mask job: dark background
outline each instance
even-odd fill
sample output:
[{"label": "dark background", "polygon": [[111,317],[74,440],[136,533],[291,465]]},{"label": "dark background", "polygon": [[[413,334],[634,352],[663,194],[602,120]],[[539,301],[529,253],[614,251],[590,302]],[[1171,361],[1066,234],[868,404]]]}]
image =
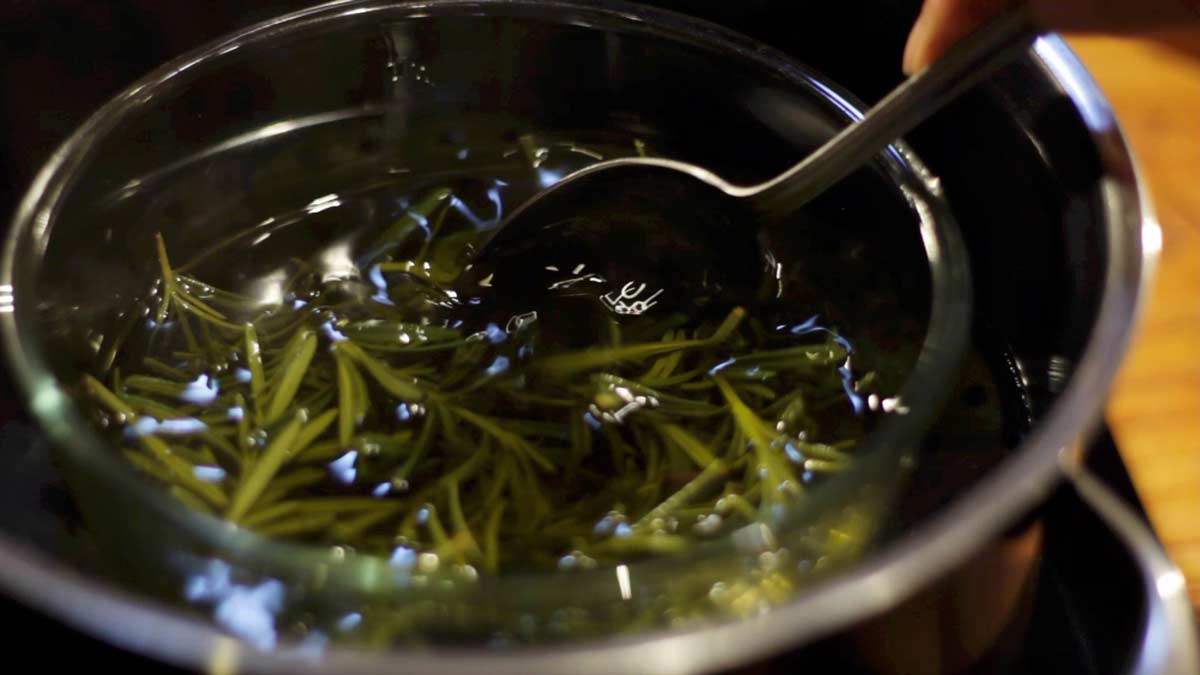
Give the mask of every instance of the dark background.
[{"label": "dark background", "polygon": [[252,2],[155,0],[6,0],[0,4],[0,211],[6,223],[17,202],[43,161],[88,115],[113,95],[164,61],[234,29],[313,3],[294,0],[257,0]]}]

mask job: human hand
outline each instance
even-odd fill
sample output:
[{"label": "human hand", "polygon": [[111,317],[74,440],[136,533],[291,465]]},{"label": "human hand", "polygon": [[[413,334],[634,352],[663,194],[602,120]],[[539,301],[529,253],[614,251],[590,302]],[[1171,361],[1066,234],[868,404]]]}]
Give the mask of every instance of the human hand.
[{"label": "human hand", "polygon": [[1044,30],[1097,30],[1113,32],[1133,32],[1148,28],[1169,26],[1200,21],[1200,0],[925,0],[920,14],[910,34],[904,56],[903,67],[907,75],[925,68],[956,42],[967,35],[984,22],[1006,9],[1022,4],[1027,5],[1036,24]]}]

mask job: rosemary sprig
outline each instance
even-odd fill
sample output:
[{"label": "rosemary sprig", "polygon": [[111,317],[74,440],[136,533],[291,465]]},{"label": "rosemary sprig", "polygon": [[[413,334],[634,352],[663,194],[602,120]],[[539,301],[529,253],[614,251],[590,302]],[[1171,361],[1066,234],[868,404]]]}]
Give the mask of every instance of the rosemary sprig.
[{"label": "rosemary sprig", "polygon": [[[387,280],[386,294],[362,298],[329,293],[314,264],[294,262],[277,306],[261,307],[255,299],[203,282],[192,260],[186,276],[172,266],[164,238],[155,236],[158,277],[154,292],[120,316],[114,338],[101,345],[100,368],[111,387],[88,375],[82,383],[135,467],[167,487],[178,501],[264,535],[348,545],[385,556],[398,539],[416,550],[490,572],[553,561],[571,549],[602,563],[645,554],[684,552],[697,537],[713,536],[759,520],[796,498],[806,481],[848,467],[865,422],[835,407],[844,384],[848,350],[831,335],[774,335],[740,307],[707,319],[680,314],[603,320],[593,348],[569,351],[540,341],[538,326],[471,325],[439,315],[457,308],[454,284],[483,233],[459,217],[450,189],[426,191],[407,212],[373,238],[357,262],[377,286]],[[121,350],[135,330],[128,317],[149,314],[162,332],[149,353]],[[843,438],[821,435],[822,428],[855,430]],[[855,381],[860,391],[872,385],[869,373]],[[529,139],[526,151],[541,156]]]}]

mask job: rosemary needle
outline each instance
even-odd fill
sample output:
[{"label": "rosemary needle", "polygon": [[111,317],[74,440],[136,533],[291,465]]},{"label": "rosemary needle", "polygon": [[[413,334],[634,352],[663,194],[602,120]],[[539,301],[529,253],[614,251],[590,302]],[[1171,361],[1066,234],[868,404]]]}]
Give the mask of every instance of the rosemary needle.
[{"label": "rosemary needle", "polygon": [[[207,282],[200,262],[211,265],[220,249],[212,247],[177,269],[162,235],[153,238],[157,278],[148,294],[120,312],[99,349],[97,376],[83,377],[82,388],[132,465],[163,485],[181,503],[267,536],[343,545],[385,557],[396,543],[489,572],[551,564],[572,550],[594,563],[685,551],[695,542],[762,519],[801,494],[806,482],[849,467],[869,420],[837,397],[848,391],[865,397],[881,386],[875,373],[852,373],[848,343],[830,329],[801,335],[770,330],[759,306],[626,316],[600,312],[591,346],[582,349],[556,343],[553,312],[520,312],[496,318],[473,306],[457,284],[484,232],[463,213],[466,197],[445,186],[416,193],[404,213],[368,236],[355,262],[374,290],[354,292],[358,279],[325,279],[312,261],[294,260],[281,275],[280,300],[273,304]],[[542,161],[534,137],[523,136],[511,162]],[[155,319],[143,335],[131,316]],[[246,238],[237,234],[222,244],[231,247]]]}]

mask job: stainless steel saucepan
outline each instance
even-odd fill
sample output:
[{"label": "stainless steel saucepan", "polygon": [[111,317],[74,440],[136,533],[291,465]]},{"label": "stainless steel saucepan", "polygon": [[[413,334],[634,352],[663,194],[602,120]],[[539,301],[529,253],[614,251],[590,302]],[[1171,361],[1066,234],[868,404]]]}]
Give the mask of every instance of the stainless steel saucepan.
[{"label": "stainless steel saucepan", "polygon": [[[373,116],[392,134],[444,122],[432,100],[517,126],[638,128],[651,133],[672,118],[675,149],[755,178],[786,165],[853,114],[853,97],[825,83],[835,82],[869,101],[898,80],[898,42],[915,6],[901,2],[752,2],[735,10],[724,3],[671,4],[741,31],[644,5],[522,0],[347,1],[297,11],[218,40],[157,69],[110,101],[54,154],[31,186],[13,220],[0,273],[0,323],[12,370],[95,532],[87,547],[37,533],[57,530],[52,513],[0,520],[0,585],[25,602],[104,640],[174,663],[215,672],[340,673],[705,673],[740,667],[797,646],[835,639],[860,645],[863,664],[882,672],[958,672],[1020,627],[1046,536],[1038,511],[1054,491],[1075,493],[1128,549],[1146,593],[1143,643],[1129,673],[1191,673],[1200,668],[1184,581],[1138,516],[1085,469],[1085,447],[1128,341],[1162,237],[1114,115],[1081,65],[1058,37],[1040,38],[1029,53],[914,132],[884,163],[922,178],[960,224],[974,279],[974,315],[958,317],[973,331],[975,347],[943,416],[926,434],[898,492],[878,497],[892,509],[870,547],[751,614],[581,639],[536,641],[519,647],[365,645],[334,639],[290,642],[272,628],[248,630],[214,599],[185,603],[189,583],[217,583],[256,598],[267,625],[294,606],[310,612],[347,613],[385,585],[370,565],[311,564],[180,513],[98,449],[63,381],[81,356],[70,351],[63,311],[85,317],[97,292],[140,282],[128,255],[141,235],[172,217],[199,246],[219,223],[245,220],[274,195],[253,152],[227,165],[205,162],[320,126]],[[673,588],[663,569],[633,567],[624,580],[503,580],[493,588],[496,606],[545,607],[561,600],[615,616],[627,596]],[[757,131],[739,144],[698,147],[708,125],[733,116]],[[342,150],[304,155],[315,190],[326,172],[357,170]],[[186,188],[155,183],[163,175],[186,175]],[[874,222],[866,228],[884,238],[901,236]],[[268,584],[280,578],[290,588],[276,597]],[[275,167],[297,159],[280,151]]]}]

